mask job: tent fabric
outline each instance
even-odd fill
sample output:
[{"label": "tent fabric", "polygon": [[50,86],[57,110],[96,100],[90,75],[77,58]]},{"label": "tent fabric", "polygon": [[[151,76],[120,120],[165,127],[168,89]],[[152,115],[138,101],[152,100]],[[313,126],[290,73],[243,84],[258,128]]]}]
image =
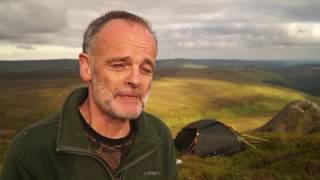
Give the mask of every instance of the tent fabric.
[{"label": "tent fabric", "polygon": [[219,123],[215,120],[206,119],[197,121],[191,123],[185,127],[183,128],[186,129],[193,129],[202,128],[208,126],[212,124]]},{"label": "tent fabric", "polygon": [[182,131],[181,132],[178,139],[175,139],[175,144],[177,149],[179,149],[183,152],[188,152],[188,150],[192,144],[192,143],[196,137],[197,133],[197,129],[186,129]]},{"label": "tent fabric", "polygon": [[174,140],[175,145],[178,151],[189,154],[193,154],[201,157],[219,155],[225,155],[234,153],[240,151],[244,149],[244,145],[241,141],[238,133],[228,127],[222,123],[215,120],[206,119],[202,120],[196,121],[184,127],[178,134]]}]

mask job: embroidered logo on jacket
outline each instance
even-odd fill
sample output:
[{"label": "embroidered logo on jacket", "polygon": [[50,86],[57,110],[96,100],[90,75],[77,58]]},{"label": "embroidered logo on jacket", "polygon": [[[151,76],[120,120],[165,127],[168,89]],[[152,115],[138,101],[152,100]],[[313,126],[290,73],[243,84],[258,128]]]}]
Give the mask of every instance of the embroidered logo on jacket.
[{"label": "embroidered logo on jacket", "polygon": [[160,171],[147,171],[142,174],[145,176],[159,176],[160,175]]}]

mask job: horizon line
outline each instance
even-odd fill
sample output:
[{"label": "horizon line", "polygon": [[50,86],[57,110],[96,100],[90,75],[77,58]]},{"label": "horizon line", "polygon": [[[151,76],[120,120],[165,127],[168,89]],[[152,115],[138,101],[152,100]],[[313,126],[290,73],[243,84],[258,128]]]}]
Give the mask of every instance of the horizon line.
[{"label": "horizon line", "polygon": [[[319,59],[266,59],[244,59],[238,58],[240,59],[234,58],[198,58],[200,59],[192,58],[163,58],[159,59],[155,59],[158,61],[158,60],[162,61],[169,60],[197,60],[216,61],[255,61],[320,61],[320,57]],[[0,59],[1,62],[8,62],[13,61],[11,62],[29,61],[48,61],[63,60],[67,60],[76,61],[79,59],[73,58],[75,59],[71,58],[50,58],[48,59]]]}]

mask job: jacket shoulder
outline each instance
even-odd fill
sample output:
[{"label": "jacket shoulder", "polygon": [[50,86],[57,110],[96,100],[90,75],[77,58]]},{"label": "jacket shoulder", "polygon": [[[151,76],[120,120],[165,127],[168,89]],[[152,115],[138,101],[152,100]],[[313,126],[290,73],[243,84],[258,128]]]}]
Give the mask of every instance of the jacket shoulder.
[{"label": "jacket shoulder", "polygon": [[171,136],[171,134],[170,130],[166,124],[161,120],[157,117],[152,114],[145,112],[143,112],[144,122],[148,128],[154,132],[157,132],[157,134],[161,135],[167,135]]},{"label": "jacket shoulder", "polygon": [[149,122],[149,124],[162,127],[163,128],[167,128],[167,126],[161,119],[156,116],[152,114],[147,112],[143,112],[144,119]]},{"label": "jacket shoulder", "polygon": [[50,145],[51,147],[55,141],[57,134],[58,124],[60,117],[60,112],[54,114],[50,115],[43,119],[36,122],[25,128],[20,132],[17,134],[13,141],[11,145],[11,147],[16,149],[18,151],[24,152],[28,152],[28,150],[35,150],[42,147]]}]

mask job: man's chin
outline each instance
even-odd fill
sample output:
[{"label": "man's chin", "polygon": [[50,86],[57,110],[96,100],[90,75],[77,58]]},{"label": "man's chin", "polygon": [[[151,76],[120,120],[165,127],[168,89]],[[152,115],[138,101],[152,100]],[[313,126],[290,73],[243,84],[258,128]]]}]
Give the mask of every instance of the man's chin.
[{"label": "man's chin", "polygon": [[134,105],[136,106],[126,106],[119,108],[114,108],[113,111],[114,116],[119,118],[120,119],[124,119],[128,120],[135,119],[140,115],[142,111],[142,106],[140,105],[141,106]]},{"label": "man's chin", "polygon": [[130,120],[138,118],[141,113],[142,112],[114,112],[114,118],[117,119],[126,120]]}]

